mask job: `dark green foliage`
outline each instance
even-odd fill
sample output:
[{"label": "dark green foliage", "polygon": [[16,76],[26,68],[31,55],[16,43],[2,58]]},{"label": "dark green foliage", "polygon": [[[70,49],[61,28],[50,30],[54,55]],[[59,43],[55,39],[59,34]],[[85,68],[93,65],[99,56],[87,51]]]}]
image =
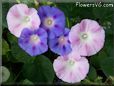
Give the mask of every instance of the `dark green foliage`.
[{"label": "dark green foliage", "polygon": [[54,72],[52,64],[48,58],[44,56],[40,55],[42,56],[38,56],[36,57],[31,59],[31,60],[24,64],[23,71],[23,76],[28,79],[34,82],[35,83],[48,83],[48,84],[53,82],[54,76]]},{"label": "dark green foliage", "polygon": [[[2,56],[3,60],[3,65],[8,67],[9,68],[12,75],[11,75],[9,80],[5,83],[4,84],[11,83],[28,84],[26,85],[39,84],[50,84],[54,81],[55,83],[58,82],[58,78],[53,79],[55,77],[52,63],[54,59],[55,59],[57,55],[54,55],[49,52],[51,51],[49,51],[44,54],[40,56],[34,57],[32,57],[29,55],[18,46],[18,38],[17,38],[11,34],[8,30],[8,28],[6,20],[6,16],[9,9],[14,3],[2,3],[2,31],[3,36],[2,41],[2,51],[3,49]],[[53,3],[49,4],[52,6],[56,6],[57,7],[63,11],[66,17],[66,27],[70,28],[77,23],[78,23],[83,19],[87,18],[89,19],[93,19],[97,21],[104,27],[105,33],[105,44],[103,48],[100,52],[93,56],[89,57],[88,58],[90,65],[90,69],[87,77],[82,82],[82,83],[89,84],[109,84],[109,82],[110,80],[110,83],[114,83],[114,53],[113,55],[114,49],[114,23],[113,19],[114,15],[114,8],[96,8],[88,7],[90,8],[81,7],[77,7],[76,8],[75,3]],[[32,0],[20,0],[21,2],[26,4],[30,7],[36,7],[33,0],[33,2],[32,4]],[[47,5],[47,3],[41,3],[43,6],[43,4]]]}]

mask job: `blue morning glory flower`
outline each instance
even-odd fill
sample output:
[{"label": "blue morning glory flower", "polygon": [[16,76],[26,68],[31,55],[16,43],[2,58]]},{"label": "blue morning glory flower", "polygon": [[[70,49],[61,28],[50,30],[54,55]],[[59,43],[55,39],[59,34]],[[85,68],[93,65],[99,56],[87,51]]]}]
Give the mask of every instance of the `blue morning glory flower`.
[{"label": "blue morning glory flower", "polygon": [[[50,36],[52,36],[53,37],[49,39],[49,46],[51,50],[52,51],[57,54],[62,55],[66,55],[70,53],[72,51],[69,39],[69,32],[70,30],[66,28],[65,27],[64,33],[58,36],[54,34]],[[57,31],[57,33],[58,33],[58,32]]]},{"label": "blue morning glory flower", "polygon": [[47,39],[47,33],[44,29],[40,28],[36,30],[32,30],[27,28],[23,30],[20,37],[18,41],[19,46],[29,54],[29,55],[34,56],[41,54],[47,51],[48,50]]},{"label": "blue morning glory flower", "polygon": [[51,38],[50,34],[54,33],[55,34],[58,36],[62,33],[63,33],[65,26],[65,16],[63,12],[57,8],[55,7],[45,6],[41,6],[38,10],[38,14],[41,20],[41,27],[44,28],[45,28],[45,29],[48,33],[49,34],[49,38]]}]

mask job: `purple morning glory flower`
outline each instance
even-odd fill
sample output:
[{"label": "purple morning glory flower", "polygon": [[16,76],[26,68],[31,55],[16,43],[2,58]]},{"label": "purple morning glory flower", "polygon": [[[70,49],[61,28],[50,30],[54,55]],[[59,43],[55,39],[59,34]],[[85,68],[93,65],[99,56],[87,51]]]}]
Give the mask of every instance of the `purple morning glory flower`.
[{"label": "purple morning glory flower", "polygon": [[49,38],[51,38],[50,34],[54,33],[55,34],[58,36],[62,33],[63,33],[65,26],[65,16],[63,12],[57,8],[55,7],[46,6],[42,6],[38,9],[38,13],[41,20],[41,27],[44,28],[45,28],[49,35]]},{"label": "purple morning glory flower", "polygon": [[44,29],[40,28],[36,30],[32,30],[27,28],[23,30],[20,37],[18,41],[19,46],[29,54],[29,55],[34,56],[41,54],[47,51],[48,50],[47,39],[47,33]]},{"label": "purple morning glory flower", "polygon": [[[55,53],[56,53],[60,55],[66,55],[70,53],[72,51],[71,46],[69,39],[69,32],[70,30],[66,28],[65,27],[64,33],[58,36],[54,34],[50,36],[54,37],[52,38],[50,38],[49,41],[49,46],[52,52],[53,51]],[[58,33],[58,32],[57,31],[57,33]]]}]

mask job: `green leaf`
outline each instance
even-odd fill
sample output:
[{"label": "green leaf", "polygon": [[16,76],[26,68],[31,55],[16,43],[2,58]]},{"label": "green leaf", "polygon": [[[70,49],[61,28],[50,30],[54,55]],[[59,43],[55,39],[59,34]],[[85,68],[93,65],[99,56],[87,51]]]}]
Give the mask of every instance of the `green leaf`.
[{"label": "green leaf", "polygon": [[33,82],[29,81],[31,80],[26,79],[22,81],[21,80],[20,84],[27,85],[33,85]]},{"label": "green leaf", "polygon": [[54,72],[52,64],[48,58],[44,56],[40,55],[42,56],[38,56],[34,58],[32,58],[29,62],[25,63],[24,67],[23,68],[23,72],[22,72],[24,77],[28,79],[33,82],[38,83],[52,83],[54,78]]},{"label": "green leaf", "polygon": [[10,51],[8,43],[3,39],[2,40],[2,54],[4,55],[9,51]]},{"label": "green leaf", "polygon": [[3,29],[8,27],[7,24],[6,18],[8,11],[11,6],[13,6],[13,3],[4,3],[6,2],[2,3],[2,27]]},{"label": "green leaf", "polygon": [[98,69],[102,66],[100,66],[101,61],[105,58],[107,58],[107,54],[105,50],[106,49],[103,49],[95,55],[93,56],[91,56],[90,61],[91,64]]},{"label": "green leaf", "polygon": [[[101,7],[102,8],[97,7],[95,8],[93,8],[93,13],[96,19],[97,18],[98,18],[102,20],[102,21],[107,20],[109,20],[109,17],[114,16],[112,15],[113,13],[113,8],[107,8],[109,7],[105,8]],[[101,14],[101,12],[102,12],[102,13]]]},{"label": "green leaf", "polygon": [[9,32],[7,33],[8,41],[9,41],[11,45],[17,43],[17,38]]},{"label": "green leaf", "polygon": [[92,81],[94,81],[96,79],[97,75],[96,71],[94,67],[90,66],[89,72],[88,75],[88,79]]},{"label": "green leaf", "polygon": [[84,80],[80,82],[83,84],[91,84],[92,82],[88,79],[84,79]]},{"label": "green leaf", "polygon": [[24,62],[24,63],[28,61],[31,57],[31,56],[27,54],[24,50],[19,47],[18,42],[18,38],[17,38],[13,35],[12,34],[8,34],[7,38],[8,36],[8,39],[9,43],[10,41],[11,48],[11,52],[13,56],[16,60],[20,62]]},{"label": "green leaf", "polygon": [[19,3],[22,3],[28,5],[28,7],[35,7],[36,3],[35,0],[16,0],[18,4]]},{"label": "green leaf", "polygon": [[108,56],[106,57],[113,57],[113,54],[112,53],[114,52],[113,45],[113,35],[108,37],[107,35],[106,38],[104,47]]},{"label": "green leaf", "polygon": [[7,28],[7,24],[6,17],[8,10],[9,5],[10,4],[6,3],[2,5],[2,11],[3,9],[2,13],[3,17],[2,16],[2,20],[3,24],[2,22],[3,29],[6,28]]},{"label": "green leaf", "polygon": [[103,78],[99,76],[93,81],[100,84],[101,82],[102,84],[102,80]]},{"label": "green leaf", "polygon": [[24,63],[28,61],[31,57],[31,56],[27,54],[24,50],[21,49],[17,43],[16,43],[12,45],[11,46],[11,50],[12,54],[14,57],[15,58],[20,62],[24,62]]},{"label": "green leaf", "polygon": [[112,57],[113,58],[109,57],[104,59],[103,59],[101,63],[101,68],[104,73],[107,77],[112,76],[114,76],[114,58]]}]

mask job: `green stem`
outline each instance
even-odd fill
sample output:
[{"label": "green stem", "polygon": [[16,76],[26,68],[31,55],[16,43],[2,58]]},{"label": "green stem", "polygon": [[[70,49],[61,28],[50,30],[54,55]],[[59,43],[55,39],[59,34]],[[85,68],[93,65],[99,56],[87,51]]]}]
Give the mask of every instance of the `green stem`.
[{"label": "green stem", "polygon": [[22,70],[21,70],[14,79],[13,81],[16,81],[20,74],[21,74]]},{"label": "green stem", "polygon": [[67,26],[69,29],[70,25],[69,20],[67,16],[66,20],[67,22]]},{"label": "green stem", "polygon": [[112,16],[114,15],[112,14],[104,18],[107,19]]},{"label": "green stem", "polygon": [[34,0],[35,7],[38,8],[39,4],[38,0]]},{"label": "green stem", "polygon": [[16,0],[17,3],[21,3],[21,1],[20,0]]}]

